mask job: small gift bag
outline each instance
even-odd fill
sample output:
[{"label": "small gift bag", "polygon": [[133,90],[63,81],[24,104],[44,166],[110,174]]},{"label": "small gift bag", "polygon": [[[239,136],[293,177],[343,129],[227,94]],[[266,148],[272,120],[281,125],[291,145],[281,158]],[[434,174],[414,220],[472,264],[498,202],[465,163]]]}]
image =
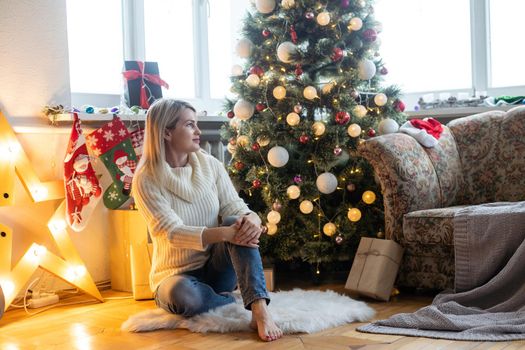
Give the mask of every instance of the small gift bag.
[{"label": "small gift bag", "polygon": [[366,237],[362,237],[346,283],[345,288],[363,295],[379,300],[388,301],[397,275],[403,252],[403,248],[398,244],[391,240],[378,239]]}]

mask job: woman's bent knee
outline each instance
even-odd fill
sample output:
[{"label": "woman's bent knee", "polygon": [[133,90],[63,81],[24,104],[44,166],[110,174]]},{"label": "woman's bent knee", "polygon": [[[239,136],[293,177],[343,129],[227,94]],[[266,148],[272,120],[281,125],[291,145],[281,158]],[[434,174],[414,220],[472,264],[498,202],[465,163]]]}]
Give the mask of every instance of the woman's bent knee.
[{"label": "woman's bent knee", "polygon": [[195,286],[194,281],[189,278],[180,276],[173,276],[162,283],[158,288],[155,299],[158,306],[169,312],[187,317],[193,316],[202,312],[203,312],[204,301],[202,299]]}]

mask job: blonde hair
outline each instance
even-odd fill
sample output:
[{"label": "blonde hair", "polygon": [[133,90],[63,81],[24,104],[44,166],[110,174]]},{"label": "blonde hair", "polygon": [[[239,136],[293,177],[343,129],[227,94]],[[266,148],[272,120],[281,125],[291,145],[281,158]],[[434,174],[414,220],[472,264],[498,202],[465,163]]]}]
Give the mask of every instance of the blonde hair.
[{"label": "blonde hair", "polygon": [[147,113],[145,125],[143,152],[135,174],[140,176],[143,172],[148,175],[160,184],[164,182],[166,171],[165,161],[166,157],[164,136],[166,129],[174,129],[180,118],[181,114],[186,108],[196,112],[195,108],[190,104],[184,101],[164,98],[156,101],[151,105]]}]

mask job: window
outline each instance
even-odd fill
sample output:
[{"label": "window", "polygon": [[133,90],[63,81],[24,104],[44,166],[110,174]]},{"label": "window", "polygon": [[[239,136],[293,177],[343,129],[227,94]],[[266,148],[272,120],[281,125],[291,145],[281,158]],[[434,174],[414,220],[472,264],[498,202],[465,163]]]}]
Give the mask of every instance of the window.
[{"label": "window", "polygon": [[380,52],[389,70],[385,83],[400,85],[404,92],[430,91],[452,89],[470,89],[472,85],[472,78],[470,36],[470,13],[469,0],[449,0],[431,1],[409,0],[381,0],[376,2],[376,19],[382,23],[383,30],[380,35],[381,41]]},{"label": "window", "polygon": [[522,0],[490,0],[490,37],[491,87],[500,87],[525,85],[525,74],[522,73],[521,63],[525,61],[525,47],[517,35],[520,31],[517,30],[517,24],[521,23],[525,9],[525,2]]},{"label": "window", "polygon": [[[67,0],[67,22],[69,53],[70,83],[72,92],[83,93],[112,94],[120,94],[122,87],[121,73],[123,65],[123,53],[122,10],[120,1],[114,0],[99,0],[83,1]],[[86,103],[95,103],[86,101]]]},{"label": "window", "polygon": [[[222,110],[224,96],[230,96],[230,78],[232,64],[244,63],[235,53],[235,45],[240,35],[246,10],[251,8],[253,1],[247,0],[95,0],[89,1],[67,0],[68,32],[72,101],[74,105],[91,104],[99,106],[110,106],[119,104],[122,91],[121,71],[124,59],[158,61],[161,77],[170,84],[170,89],[163,91],[164,95],[187,99],[199,109],[207,110],[210,116]],[[409,110],[415,106],[419,97],[429,92],[464,96],[485,90],[491,96],[525,94],[525,75],[521,74],[520,65],[525,59],[525,49],[519,40],[521,14],[525,12],[525,2],[521,0],[448,0],[433,1],[413,0],[375,0],[375,17],[382,25],[380,53],[389,71],[385,83],[399,85],[405,95],[404,100]]]}]

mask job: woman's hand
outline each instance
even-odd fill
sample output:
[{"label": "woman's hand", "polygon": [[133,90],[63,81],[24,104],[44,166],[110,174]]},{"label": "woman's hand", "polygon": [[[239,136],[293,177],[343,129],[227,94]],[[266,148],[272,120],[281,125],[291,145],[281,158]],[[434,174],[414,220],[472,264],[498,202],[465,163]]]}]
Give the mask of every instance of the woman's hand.
[{"label": "woman's hand", "polygon": [[261,221],[259,217],[253,213],[241,217],[237,220],[235,224],[238,228],[238,231],[233,240],[233,243],[240,245],[258,247],[259,239],[262,232]]}]

